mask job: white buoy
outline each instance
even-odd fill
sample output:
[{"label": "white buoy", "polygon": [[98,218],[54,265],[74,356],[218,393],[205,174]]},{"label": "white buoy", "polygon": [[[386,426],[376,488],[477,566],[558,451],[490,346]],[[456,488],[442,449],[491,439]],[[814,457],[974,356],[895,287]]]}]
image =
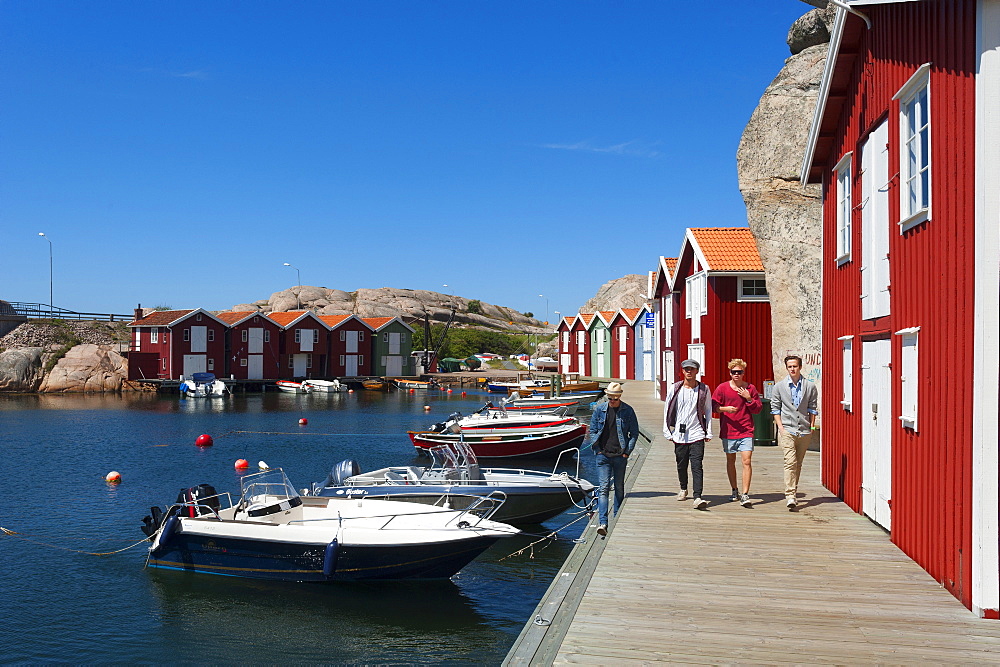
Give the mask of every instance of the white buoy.
[{"label": "white buoy", "polygon": [[267,463],[263,461],[258,461],[258,466],[260,470],[268,470],[269,468],[268,464]]}]

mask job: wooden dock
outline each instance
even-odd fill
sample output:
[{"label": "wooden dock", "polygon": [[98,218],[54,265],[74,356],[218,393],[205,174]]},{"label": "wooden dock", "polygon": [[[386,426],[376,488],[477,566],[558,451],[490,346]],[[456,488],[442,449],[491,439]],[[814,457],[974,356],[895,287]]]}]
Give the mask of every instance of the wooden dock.
[{"label": "wooden dock", "polygon": [[654,435],[629,466],[627,499],[606,540],[596,535],[594,521],[583,534],[588,540],[574,549],[507,656],[507,665],[698,663],[894,663],[1000,663],[1000,621],[977,618],[894,545],[883,530],[833,497],[819,482],[819,453],[809,451],[802,474],[799,511],[789,512],[784,505],[780,449],[760,446],[754,451],[753,508],[730,502],[724,455],[717,437],[706,448],[704,497],[711,501],[706,511],[693,510],[690,501],[676,502],[677,480],[672,445],[661,436],[662,404],[653,395],[652,382],[627,383],[623,400],[635,408],[644,431]]}]

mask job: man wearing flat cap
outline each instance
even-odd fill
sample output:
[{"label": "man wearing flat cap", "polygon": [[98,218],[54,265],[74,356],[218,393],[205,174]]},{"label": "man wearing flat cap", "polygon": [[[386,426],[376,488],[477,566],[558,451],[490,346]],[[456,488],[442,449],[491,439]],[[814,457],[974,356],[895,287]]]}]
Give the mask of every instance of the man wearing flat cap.
[{"label": "man wearing flat cap", "polygon": [[664,407],[663,435],[674,443],[680,490],[676,499],[682,501],[688,499],[688,467],[690,463],[693,484],[693,509],[704,509],[709,503],[702,498],[703,484],[703,461],[706,442],[712,439],[712,405],[711,390],[697,379],[701,363],[692,359],[681,361],[681,371],[684,379],[673,384],[668,391]]},{"label": "man wearing flat cap", "polygon": [[605,390],[607,400],[599,402],[594,408],[588,433],[581,450],[590,445],[595,455],[598,473],[598,535],[607,535],[609,494],[613,482],[615,494],[614,511],[616,515],[624,499],[624,482],[627,459],[634,449],[639,433],[638,419],[633,408],[620,400],[624,389],[620,383],[611,382]]}]

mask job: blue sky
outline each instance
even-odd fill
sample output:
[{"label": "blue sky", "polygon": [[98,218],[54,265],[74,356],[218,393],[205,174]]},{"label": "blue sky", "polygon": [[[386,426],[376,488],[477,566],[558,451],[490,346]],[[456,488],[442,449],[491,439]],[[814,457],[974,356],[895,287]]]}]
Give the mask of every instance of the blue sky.
[{"label": "blue sky", "polygon": [[572,314],[609,279],[655,269],[657,256],[677,254],[686,226],[745,226],[746,216],[736,180],[735,153],[745,122],[789,53],[784,39],[792,21],[811,8],[799,0],[723,1],[709,3],[546,1],[81,2],[2,0],[0,9],[0,250],[0,299],[46,303],[49,298],[49,245],[39,232],[52,240],[54,304],[79,311],[130,313],[135,304],[226,309],[295,285],[297,266],[303,283],[345,290],[382,286],[451,292],[555,319],[554,311]]}]

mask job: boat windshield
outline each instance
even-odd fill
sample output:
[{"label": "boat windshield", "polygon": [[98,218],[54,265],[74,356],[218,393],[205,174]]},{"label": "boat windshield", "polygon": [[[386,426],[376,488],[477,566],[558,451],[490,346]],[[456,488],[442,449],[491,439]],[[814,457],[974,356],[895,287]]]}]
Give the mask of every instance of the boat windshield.
[{"label": "boat windshield", "polygon": [[443,444],[430,448],[430,454],[433,460],[432,469],[455,469],[478,464],[478,460],[474,452],[468,445],[460,441]]},{"label": "boat windshield", "polygon": [[299,494],[291,484],[281,468],[275,468],[243,476],[241,483],[241,503],[248,504],[265,496],[280,498],[298,498]]}]

